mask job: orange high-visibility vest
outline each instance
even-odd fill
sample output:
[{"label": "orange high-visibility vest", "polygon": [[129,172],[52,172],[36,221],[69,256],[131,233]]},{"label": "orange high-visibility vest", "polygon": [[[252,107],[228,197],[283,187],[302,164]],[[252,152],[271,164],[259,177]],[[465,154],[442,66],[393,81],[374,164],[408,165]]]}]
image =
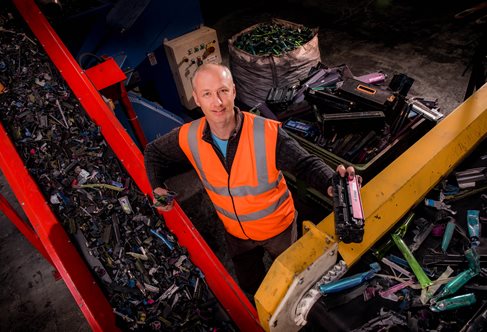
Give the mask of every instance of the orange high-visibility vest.
[{"label": "orange high-visibility vest", "polygon": [[294,204],[283,175],[276,167],[276,148],[279,123],[243,111],[244,116],[241,133],[235,157],[229,175],[223,166],[212,145],[202,139],[206,121],[202,118],[183,125],[179,133],[179,144],[197,172],[227,232],[236,237],[243,239],[264,240],[274,237],[286,229],[293,221],[295,213]]}]

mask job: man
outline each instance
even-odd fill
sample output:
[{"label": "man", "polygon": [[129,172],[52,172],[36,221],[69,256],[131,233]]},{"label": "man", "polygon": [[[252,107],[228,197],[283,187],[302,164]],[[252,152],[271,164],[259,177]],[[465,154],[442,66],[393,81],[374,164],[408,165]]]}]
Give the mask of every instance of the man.
[{"label": "man", "polygon": [[[155,194],[165,196],[169,192],[164,188],[164,181],[189,163],[195,168],[226,230],[227,249],[232,259],[241,289],[254,295],[266,273],[262,259],[265,251],[274,259],[297,240],[296,212],[291,195],[281,171],[287,171],[304,180],[311,186],[332,195],[330,183],[334,171],[317,157],[308,153],[280,127],[280,123],[240,111],[234,104],[236,92],[230,71],[226,66],[214,64],[204,64],[198,68],[192,80],[194,100],[204,113],[204,117],[182,126],[150,143],[145,150],[145,162],[147,173]],[[158,208],[162,211],[168,211],[173,207],[172,203]],[[347,171],[341,164],[337,169],[344,177]],[[354,176],[354,169],[349,167],[349,175]]]}]

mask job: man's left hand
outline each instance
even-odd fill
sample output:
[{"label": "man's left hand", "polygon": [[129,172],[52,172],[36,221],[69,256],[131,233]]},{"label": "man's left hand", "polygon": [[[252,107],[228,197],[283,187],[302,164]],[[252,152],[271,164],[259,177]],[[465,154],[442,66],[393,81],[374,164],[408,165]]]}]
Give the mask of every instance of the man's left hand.
[{"label": "man's left hand", "polygon": [[[337,166],[336,172],[340,174],[341,178],[342,177],[348,176],[350,181],[351,180],[355,177],[357,178],[358,183],[360,187],[362,183],[362,177],[359,175],[355,175],[355,170],[353,166],[350,166],[346,168],[343,164],[341,164]],[[329,197],[333,197],[333,188],[334,187],[330,186],[327,189],[327,193]]]}]

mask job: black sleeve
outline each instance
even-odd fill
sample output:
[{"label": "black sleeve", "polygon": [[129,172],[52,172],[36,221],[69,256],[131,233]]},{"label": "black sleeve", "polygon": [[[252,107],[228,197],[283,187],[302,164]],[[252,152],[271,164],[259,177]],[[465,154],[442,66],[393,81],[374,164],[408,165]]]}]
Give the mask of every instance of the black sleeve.
[{"label": "black sleeve", "polygon": [[286,171],[306,182],[307,185],[312,187],[325,194],[327,193],[327,189],[331,184],[331,179],[335,171],[321,159],[305,150],[298,142],[287,134],[284,129],[279,128],[276,153],[276,165],[279,170]]},{"label": "black sleeve", "polygon": [[165,181],[171,177],[182,173],[191,168],[191,164],[182,150],[179,145],[179,127],[161,137],[156,139],[147,145],[144,152],[144,162],[149,181],[152,187],[152,188],[163,187]]}]

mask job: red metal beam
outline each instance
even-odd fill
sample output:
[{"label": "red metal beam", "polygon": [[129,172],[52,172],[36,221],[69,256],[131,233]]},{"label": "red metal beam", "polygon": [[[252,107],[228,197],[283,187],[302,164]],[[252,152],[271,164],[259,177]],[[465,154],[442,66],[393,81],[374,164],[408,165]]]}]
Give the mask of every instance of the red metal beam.
[{"label": "red metal beam", "polygon": [[[142,154],[120,123],[109,109],[93,85],[54,31],[33,0],[12,0],[51,59],[63,76],[69,86],[91,118],[100,127],[105,138],[130,175],[145,194],[153,195],[145,170]],[[262,331],[256,310],[212,251],[179,206],[177,203],[171,212],[163,214],[167,225],[178,238],[180,244],[188,248],[192,262],[205,274],[207,283],[228,314],[242,331]]]},{"label": "red metal beam", "polygon": [[0,209],[5,215],[17,228],[27,239],[44,257],[53,267],[55,267],[53,262],[41,242],[38,236],[34,231],[19,215],[3,195],[0,194]]},{"label": "red metal beam", "polygon": [[111,91],[116,91],[116,93],[110,93],[107,97],[114,99],[120,99],[121,109],[125,114],[141,147],[144,149],[148,142],[141,126],[138,120],[138,117],[130,101],[123,81],[126,79],[126,75],[120,68],[113,58],[106,58],[104,62],[98,64],[85,70],[85,73],[98,91],[102,91],[104,93],[103,89],[111,89]]},{"label": "red metal beam", "polygon": [[0,167],[39,238],[47,253],[53,262],[91,327],[95,331],[116,331],[115,320],[111,307],[96,283],[90,272],[74,246],[70,242],[69,238],[44,199],[35,182],[31,177],[2,125],[0,123]]},{"label": "red metal beam", "polygon": [[138,117],[129,99],[127,91],[123,82],[119,83],[121,107],[127,118],[134,132],[134,134],[143,149],[144,149],[148,143],[147,139],[141,126],[139,120],[138,122]]}]

